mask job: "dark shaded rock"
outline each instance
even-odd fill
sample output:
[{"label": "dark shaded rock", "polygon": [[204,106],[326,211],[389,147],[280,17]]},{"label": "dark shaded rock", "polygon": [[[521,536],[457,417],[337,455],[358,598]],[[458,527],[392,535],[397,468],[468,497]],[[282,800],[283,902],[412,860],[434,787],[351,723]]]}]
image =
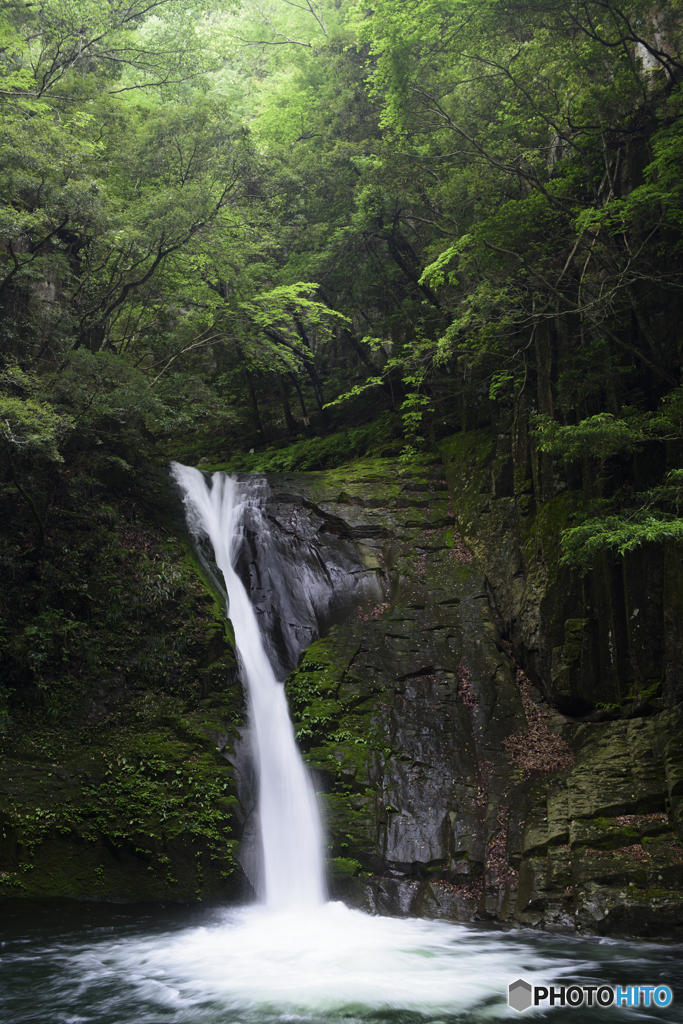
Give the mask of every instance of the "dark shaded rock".
[{"label": "dark shaded rock", "polygon": [[[576,722],[553,711],[537,690],[531,701],[550,732],[561,735],[575,752],[576,764],[567,770],[526,775],[509,760],[502,743],[528,728],[523,699],[496,623],[504,623],[511,606],[497,607],[481,573],[447,525],[451,507],[418,465],[406,470],[382,460],[346,469],[343,490],[344,514],[359,534],[366,516],[393,536],[374,546],[386,602],[354,623],[339,623],[305,651],[286,685],[305,756],[322,781],[333,854],[357,865],[358,888],[345,898],[377,913],[509,922],[548,929],[613,934],[676,935],[680,926],[681,864],[678,827],[683,791],[682,723],[677,713],[642,703],[631,707],[628,720],[617,706]],[[541,648],[547,571],[508,542],[513,505],[507,505],[495,524],[498,564],[509,582],[507,602],[519,583],[518,608]],[[592,619],[571,617],[564,612],[560,666],[568,678],[566,707],[586,710],[575,689],[575,667],[596,658]],[[338,482],[320,473],[300,483],[320,509],[340,508]],[[457,519],[462,515],[461,493],[451,493]],[[407,494],[416,499],[410,512],[403,511]]]}]

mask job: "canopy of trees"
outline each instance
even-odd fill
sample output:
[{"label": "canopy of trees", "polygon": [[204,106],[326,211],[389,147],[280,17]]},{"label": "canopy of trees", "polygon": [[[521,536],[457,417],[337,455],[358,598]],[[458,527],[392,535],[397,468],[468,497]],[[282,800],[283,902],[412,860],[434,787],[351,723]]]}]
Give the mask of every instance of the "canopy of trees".
[{"label": "canopy of trees", "polygon": [[42,519],[22,480],[22,467],[56,467],[75,437],[95,446],[124,431],[153,439],[164,455],[206,454],[242,468],[316,468],[369,447],[411,455],[445,433],[511,418],[537,457],[538,495],[550,495],[558,475],[584,474],[585,518],[565,535],[565,558],[581,568],[604,546],[624,552],[643,541],[682,537],[680,473],[663,470],[643,489],[617,468],[649,445],[680,446],[682,436],[681,344],[683,167],[683,7],[678,0],[377,0],[370,6],[350,0],[248,0],[205,7],[190,0],[8,0],[0,16],[0,439],[8,471]]}]

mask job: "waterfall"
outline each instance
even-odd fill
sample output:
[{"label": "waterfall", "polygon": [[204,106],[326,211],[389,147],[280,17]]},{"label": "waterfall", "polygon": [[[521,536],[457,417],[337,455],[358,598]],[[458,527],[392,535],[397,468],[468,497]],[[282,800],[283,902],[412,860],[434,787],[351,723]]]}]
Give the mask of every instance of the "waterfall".
[{"label": "waterfall", "polygon": [[257,500],[259,482],[238,482],[222,473],[214,473],[210,481],[197,469],[173,463],[172,471],[183,493],[188,526],[198,539],[208,538],[213,547],[216,562],[223,575],[228,596],[228,612],[233,625],[242,678],[246,688],[259,787],[258,808],[263,858],[263,892],[259,894],[269,907],[281,909],[320,905],[324,900],[324,861],[321,823],[311,781],[296,744],[283,684],[276,679],[250,599],[234,568],[240,537],[240,524],[245,507]]}]

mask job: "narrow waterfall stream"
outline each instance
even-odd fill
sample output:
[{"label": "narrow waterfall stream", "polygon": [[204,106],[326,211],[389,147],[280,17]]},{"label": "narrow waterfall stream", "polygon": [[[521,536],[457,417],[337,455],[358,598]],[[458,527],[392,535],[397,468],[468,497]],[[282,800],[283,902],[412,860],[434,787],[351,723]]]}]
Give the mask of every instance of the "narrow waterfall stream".
[{"label": "narrow waterfall stream", "polygon": [[190,529],[199,537],[206,536],[213,547],[216,563],[223,574],[229,601],[228,613],[233,625],[237,650],[247,691],[259,788],[258,809],[263,858],[263,900],[271,908],[302,908],[321,905],[324,900],[324,867],[321,825],[312,784],[297,748],[287,706],[283,683],[276,679],[266,651],[253,608],[244,586],[233,567],[239,541],[242,509],[254,498],[254,488],[216,472],[210,483],[199,470],[173,463],[173,472],[183,492]]}]

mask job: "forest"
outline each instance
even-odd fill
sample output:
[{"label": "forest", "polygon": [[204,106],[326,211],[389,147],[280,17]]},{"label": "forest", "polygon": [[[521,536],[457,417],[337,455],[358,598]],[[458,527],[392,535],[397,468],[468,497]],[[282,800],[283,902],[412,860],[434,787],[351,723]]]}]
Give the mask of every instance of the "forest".
[{"label": "forest", "polygon": [[320,468],[372,446],[398,446],[404,461],[435,437],[504,415],[525,416],[548,477],[583,466],[587,482],[587,518],[564,536],[566,558],[581,566],[603,545],[623,552],[646,541],[681,537],[678,470],[638,492],[610,472],[613,461],[657,440],[680,438],[683,401],[679,378],[680,229],[683,216],[680,15],[676,3],[382,3],[370,10],[348,3],[220,6],[141,2],[8,4],[2,17],[2,435],[5,470],[34,515],[22,547],[42,545],[44,510],[22,473],[53,474],[76,446],[93,446],[93,458],[108,458],[112,432],[143,437],[166,455],[217,454],[243,469]]},{"label": "forest", "polygon": [[404,461],[439,437],[505,416],[523,417],[541,461],[541,494],[552,492],[554,474],[583,474],[585,515],[563,534],[564,558],[580,570],[605,546],[621,554],[645,542],[681,538],[681,470],[669,468],[640,489],[616,468],[634,452],[680,441],[683,410],[679,356],[680,234],[683,215],[680,14],[676,3],[382,2],[371,9],[345,2],[219,5],[210,11],[188,2],[116,2],[100,6],[76,2],[8,3],[2,28],[1,417],[3,470],[28,507],[16,554],[38,558],[43,541],[46,487],[77,449],[127,469],[109,442],[125,437],[132,453],[148,443],[163,458],[196,454],[244,469],[324,468],[367,450],[396,451]]},{"label": "forest", "polygon": [[[485,467],[493,498],[509,499],[542,528],[557,587],[575,603],[543,612],[557,635],[539,655],[521,621],[500,606],[500,627],[514,659],[560,711],[618,718],[622,705],[660,711],[683,699],[683,584],[680,543],[683,539],[683,5],[677,0],[218,0],[209,8],[192,0],[6,0],[0,13],[0,432],[0,730],[17,760],[68,758],[71,741],[107,750],[104,726],[172,728],[191,749],[194,726],[177,724],[189,707],[195,712],[214,683],[193,692],[192,674],[229,660],[220,616],[181,553],[165,480],[170,460],[235,472],[337,472],[355,459],[390,459],[408,479],[451,439],[455,488],[468,437],[493,438],[494,453]],[[219,827],[217,778],[204,783],[215,804],[190,808],[189,788],[170,802],[162,779],[175,755],[160,747],[143,755],[159,770],[142,797],[114,754],[96,828],[131,838],[116,801],[165,810],[182,829],[215,841]],[[652,658],[633,654],[630,586],[665,577]],[[116,676],[118,697],[89,698],[93,677]],[[598,594],[610,594],[611,624],[588,625]],[[608,673],[597,664],[620,630],[626,638]],[[41,842],[47,825],[33,818],[24,845]],[[229,716],[240,722],[243,698],[231,695]]]}]

